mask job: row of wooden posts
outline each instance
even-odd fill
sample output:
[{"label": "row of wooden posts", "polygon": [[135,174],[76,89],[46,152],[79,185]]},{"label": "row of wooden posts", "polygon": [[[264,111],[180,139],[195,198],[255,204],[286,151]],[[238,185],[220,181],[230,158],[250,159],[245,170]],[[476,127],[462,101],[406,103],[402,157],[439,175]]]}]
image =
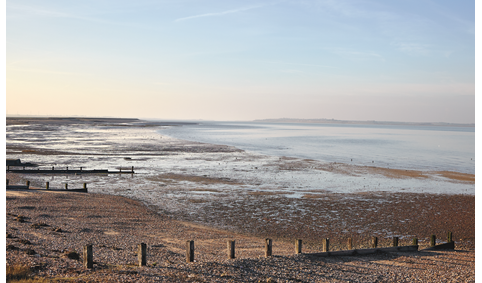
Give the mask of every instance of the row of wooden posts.
[{"label": "row of wooden posts", "polygon": [[[46,190],[49,190],[50,188],[50,183],[48,182],[46,182],[46,187],[45,185]],[[29,189],[30,185],[30,181],[26,181],[26,188]],[[83,189],[87,190],[87,183],[83,183]],[[6,179],[6,185],[8,188],[9,184],[9,179]],[[68,190],[68,183],[65,183],[65,190]]]},{"label": "row of wooden posts", "polygon": [[[93,252],[92,245],[87,245],[83,247],[83,252],[84,266],[87,268],[93,268]],[[138,259],[138,266],[144,266],[147,264],[147,246],[144,242],[137,245]],[[189,239],[186,243],[186,262],[190,263],[194,261],[194,241]],[[227,240],[227,259],[235,259],[235,240]],[[266,258],[272,256],[272,251],[273,243],[272,239],[266,238],[264,252]],[[302,254],[302,239],[295,239],[295,254]],[[322,251],[329,254],[330,250],[328,238],[324,238],[322,241],[323,246]],[[373,250],[378,248],[378,237],[372,237],[370,242],[370,246]],[[436,236],[431,234],[430,241],[430,247],[436,247]],[[347,244],[348,250],[353,250],[353,239],[348,237]],[[392,243],[393,247],[398,247],[399,239],[398,237],[393,237]],[[418,248],[418,239],[413,237],[412,246]],[[448,232],[447,239],[449,243],[453,243],[452,238],[452,232]],[[321,254],[312,254],[316,256]]]},{"label": "row of wooden posts", "polygon": [[[26,170],[26,166],[23,166],[21,170],[19,169],[10,169],[11,166],[8,166],[7,167],[7,172],[24,173],[105,173],[109,174],[120,173],[129,173],[133,174],[134,172],[134,165],[129,168],[125,168],[119,167],[119,171],[110,171],[106,169],[100,169],[86,170],[82,169],[85,167],[78,167],[81,169],[69,169],[69,167],[68,166],[63,169],[56,168],[52,165],[51,169],[40,169],[40,167],[37,167],[37,169],[30,169]],[[13,167],[20,167],[18,166],[12,166]]]}]

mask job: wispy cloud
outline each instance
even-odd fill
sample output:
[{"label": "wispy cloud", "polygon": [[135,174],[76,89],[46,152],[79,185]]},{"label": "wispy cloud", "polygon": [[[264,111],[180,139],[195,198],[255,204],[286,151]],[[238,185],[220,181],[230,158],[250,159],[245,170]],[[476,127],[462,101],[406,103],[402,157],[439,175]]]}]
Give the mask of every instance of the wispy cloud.
[{"label": "wispy cloud", "polygon": [[333,53],[343,57],[347,59],[358,61],[369,61],[374,60],[378,61],[385,62],[385,58],[381,55],[375,52],[369,51],[361,51],[343,48],[333,48],[329,49],[326,49]]},{"label": "wispy cloud", "polygon": [[207,17],[220,16],[229,14],[233,14],[241,12],[255,9],[267,6],[267,4],[262,4],[264,5],[256,5],[245,7],[234,9],[219,12],[209,13],[202,14],[185,17],[179,18],[175,20],[175,22],[179,22],[193,19]]},{"label": "wispy cloud", "polygon": [[[434,33],[441,30],[440,24],[426,11],[415,11],[408,12],[402,9],[398,10],[388,5],[381,5],[371,1],[361,1],[363,2],[340,0],[320,0],[316,1],[307,1],[320,11],[333,18],[337,25],[351,26],[355,29],[361,29],[366,28],[368,23],[371,28],[370,32],[377,33],[383,39],[398,51],[410,55],[420,55],[427,56],[433,54],[442,54],[446,57],[447,50],[441,53],[434,49],[434,45],[436,45]],[[379,54],[370,52],[361,52],[349,50],[335,50],[337,54],[353,59],[362,60],[376,59],[384,62],[384,58]],[[464,27],[470,27],[470,21],[463,21],[458,18],[452,17],[453,22],[460,21]],[[448,13],[443,14],[448,17],[452,16]],[[340,21],[340,15],[344,22]],[[360,23],[360,25],[354,25],[354,23]]]},{"label": "wispy cloud", "polygon": [[413,42],[395,42],[391,44],[397,48],[397,49],[407,54],[412,55],[427,55],[432,52],[430,45],[421,43]]},{"label": "wispy cloud", "polygon": [[338,69],[338,67],[331,66],[327,65],[311,64],[299,63],[295,63],[279,61],[275,61],[259,60],[254,60],[254,62],[266,63],[280,65],[288,65],[297,66],[308,67],[312,67],[329,68]]}]

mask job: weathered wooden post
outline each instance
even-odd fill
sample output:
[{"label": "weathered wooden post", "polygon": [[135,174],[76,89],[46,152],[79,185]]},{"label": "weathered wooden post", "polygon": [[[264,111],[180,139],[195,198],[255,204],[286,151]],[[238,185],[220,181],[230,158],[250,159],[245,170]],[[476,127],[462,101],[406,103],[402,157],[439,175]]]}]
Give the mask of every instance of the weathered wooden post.
[{"label": "weathered wooden post", "polygon": [[138,260],[139,266],[145,266],[147,262],[147,255],[146,257],[147,245],[144,243],[140,243],[142,244],[138,244]]},{"label": "weathered wooden post", "polygon": [[436,237],[435,235],[431,235],[430,240],[430,246],[433,247],[436,245]]},{"label": "weathered wooden post", "polygon": [[399,238],[397,237],[393,237],[393,243],[392,241],[393,247],[397,247],[398,246]]},{"label": "weathered wooden post", "polygon": [[447,235],[447,242],[453,242],[452,232],[449,231]]},{"label": "weathered wooden post", "polygon": [[82,172],[82,167],[80,167],[80,171]]},{"label": "weathered wooden post", "polygon": [[418,245],[418,238],[413,238],[412,242],[412,246],[413,244],[414,246]]},{"label": "weathered wooden post", "polygon": [[321,251],[325,252],[329,252],[329,238],[324,238],[322,242],[323,246],[323,250]]},{"label": "weathered wooden post", "polygon": [[272,239],[267,238],[266,240],[265,238],[265,257],[273,256],[272,255]]},{"label": "weathered wooden post", "polygon": [[83,183],[83,189],[85,189],[87,193],[87,184],[88,183]]},{"label": "weathered wooden post", "polygon": [[302,240],[300,239],[296,239],[295,242],[295,254],[301,254],[302,252]]},{"label": "weathered wooden post", "polygon": [[186,242],[186,261],[189,263],[194,261],[194,242],[193,240],[189,240],[187,241]]},{"label": "weathered wooden post", "polygon": [[122,171],[122,167],[119,167],[119,173],[123,172]]},{"label": "weathered wooden post", "polygon": [[227,243],[227,253],[228,259],[234,259],[235,257],[235,241],[233,240],[228,240]]},{"label": "weathered wooden post", "polygon": [[54,167],[53,165],[51,170],[54,171]]},{"label": "weathered wooden post", "polygon": [[28,188],[29,190],[30,182],[31,181],[26,181],[27,190]]},{"label": "weathered wooden post", "polygon": [[347,246],[348,250],[352,250],[353,248],[353,240],[352,238],[348,238],[347,242]]},{"label": "weathered wooden post", "polygon": [[49,190],[49,182],[46,182],[46,190]]},{"label": "weathered wooden post", "polygon": [[83,256],[84,264],[85,268],[89,268],[89,269],[93,268],[93,256],[92,245],[87,245],[83,247]]},{"label": "weathered wooden post", "polygon": [[131,172],[134,173],[134,166],[131,167]]},{"label": "weathered wooden post", "polygon": [[68,183],[65,183],[65,190],[68,190]]},{"label": "weathered wooden post", "polygon": [[378,244],[378,238],[376,237],[372,237],[371,242],[371,248],[377,248]]}]

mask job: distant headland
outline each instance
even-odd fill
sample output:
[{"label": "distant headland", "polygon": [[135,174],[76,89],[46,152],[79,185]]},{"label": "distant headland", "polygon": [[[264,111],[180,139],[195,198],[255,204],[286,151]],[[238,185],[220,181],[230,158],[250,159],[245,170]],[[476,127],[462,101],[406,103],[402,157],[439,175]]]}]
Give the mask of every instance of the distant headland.
[{"label": "distant headland", "polygon": [[407,122],[385,121],[378,121],[370,120],[366,121],[346,120],[327,119],[323,118],[319,119],[309,119],[287,118],[279,118],[277,119],[260,119],[254,120],[254,122],[269,123],[287,123],[324,124],[336,124],[359,125],[394,125],[427,126],[455,127],[475,127],[475,123],[463,124],[465,123],[456,123],[434,122]]}]

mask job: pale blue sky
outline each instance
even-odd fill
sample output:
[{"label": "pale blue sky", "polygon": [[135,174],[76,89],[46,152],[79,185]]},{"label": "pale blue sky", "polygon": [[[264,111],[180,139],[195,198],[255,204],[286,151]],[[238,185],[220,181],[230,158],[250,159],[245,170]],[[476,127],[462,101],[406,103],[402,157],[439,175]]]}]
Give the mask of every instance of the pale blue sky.
[{"label": "pale blue sky", "polygon": [[331,118],[335,119],[475,123],[475,1],[308,1],[77,1],[6,1],[6,76],[7,114],[108,116],[171,119],[244,120],[270,118]]}]

